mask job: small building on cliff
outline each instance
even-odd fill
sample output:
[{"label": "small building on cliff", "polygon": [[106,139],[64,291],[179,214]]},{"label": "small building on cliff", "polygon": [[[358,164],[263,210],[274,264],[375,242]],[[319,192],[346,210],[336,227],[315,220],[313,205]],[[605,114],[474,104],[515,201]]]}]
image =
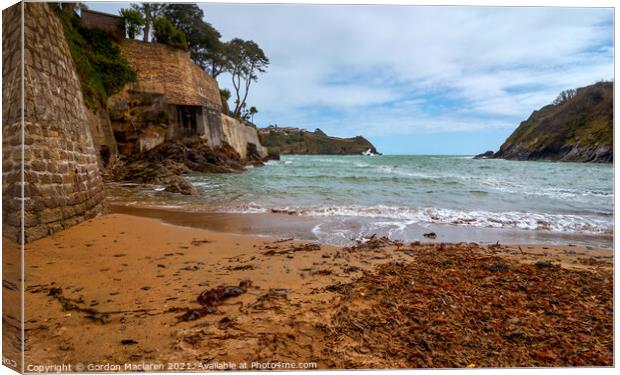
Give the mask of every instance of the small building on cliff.
[{"label": "small building on cliff", "polygon": [[83,26],[91,28],[98,28],[114,35],[120,38],[125,36],[125,29],[123,19],[119,16],[83,8],[80,11],[80,19]]}]

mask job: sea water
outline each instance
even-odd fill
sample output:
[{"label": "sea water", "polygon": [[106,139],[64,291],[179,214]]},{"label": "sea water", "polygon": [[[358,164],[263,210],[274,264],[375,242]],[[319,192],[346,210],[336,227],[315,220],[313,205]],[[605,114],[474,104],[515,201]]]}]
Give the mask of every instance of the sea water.
[{"label": "sea water", "polygon": [[118,194],[118,200],[127,203],[146,203],[190,211],[254,214],[265,213],[287,217],[307,217],[310,224],[299,231],[309,231],[317,240],[340,244],[372,234],[385,235],[395,239],[420,240],[425,232],[431,230],[446,233],[444,240],[479,240],[493,242],[494,238],[506,238],[506,233],[515,242],[576,242],[610,246],[613,233],[613,166],[609,164],[542,162],[496,160],[475,160],[470,156],[316,156],[285,156],[278,161],[270,161],[263,167],[251,168],[241,174],[194,174],[187,177],[200,191],[198,196],[184,197],[159,191],[155,188]]}]

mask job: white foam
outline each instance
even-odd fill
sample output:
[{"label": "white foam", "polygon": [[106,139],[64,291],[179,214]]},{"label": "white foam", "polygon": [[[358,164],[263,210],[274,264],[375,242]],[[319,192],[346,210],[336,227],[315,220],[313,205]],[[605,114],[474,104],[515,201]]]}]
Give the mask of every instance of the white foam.
[{"label": "white foam", "polygon": [[[500,212],[459,210],[439,208],[413,208],[386,206],[385,205],[367,206],[349,205],[351,206],[321,206],[300,208],[296,207],[282,207],[275,210],[300,216],[319,217],[357,217],[377,219],[392,219],[392,221],[379,220],[373,221],[374,227],[384,227],[393,226],[395,231],[402,231],[410,224],[444,224],[470,226],[488,228],[508,228],[528,230],[540,230],[556,232],[571,232],[605,234],[611,234],[613,230],[613,222],[600,217],[581,215],[535,213],[514,211]],[[241,206],[226,211],[241,213],[269,212],[270,210],[255,204],[249,207]],[[320,226],[316,226],[315,230],[320,231]]]},{"label": "white foam", "polygon": [[265,208],[253,202],[250,202],[250,203],[234,207],[226,208],[219,210],[228,213],[244,213],[242,214],[251,213],[265,213],[269,211]]}]

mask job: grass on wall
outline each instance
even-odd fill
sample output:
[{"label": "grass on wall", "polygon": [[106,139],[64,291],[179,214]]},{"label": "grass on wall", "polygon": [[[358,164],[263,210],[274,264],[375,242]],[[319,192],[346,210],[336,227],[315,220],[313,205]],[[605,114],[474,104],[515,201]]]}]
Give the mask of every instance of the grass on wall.
[{"label": "grass on wall", "polygon": [[100,107],[104,108],[108,97],[118,92],[126,83],[137,80],[137,74],[122,56],[113,36],[103,30],[87,28],[81,25],[79,17],[68,14],[55,5],[51,5],[62,22],[66,39],[80,79],[85,102],[88,107],[95,110]]}]

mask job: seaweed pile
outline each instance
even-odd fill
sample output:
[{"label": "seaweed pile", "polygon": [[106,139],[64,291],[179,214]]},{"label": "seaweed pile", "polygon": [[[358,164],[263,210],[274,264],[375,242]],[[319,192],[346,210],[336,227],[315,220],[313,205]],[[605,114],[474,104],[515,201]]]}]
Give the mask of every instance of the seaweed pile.
[{"label": "seaweed pile", "polygon": [[417,250],[415,262],[408,263],[390,263],[379,266],[352,283],[328,289],[341,295],[341,300],[329,324],[324,327],[327,343],[323,353],[329,358],[341,358],[345,363],[334,365],[352,368],[377,367],[433,367],[437,368],[490,367],[613,366],[613,277],[611,269],[571,270],[546,262],[531,264],[509,262],[506,258],[483,252],[476,246],[445,246],[439,251],[433,247]]},{"label": "seaweed pile", "polygon": [[221,304],[224,300],[246,293],[248,288],[253,284],[250,280],[242,280],[238,286],[221,286],[203,291],[197,298],[197,302],[203,307],[195,309],[191,309],[181,316],[176,318],[180,321],[191,321],[199,319],[209,314],[216,312],[216,307]]}]

